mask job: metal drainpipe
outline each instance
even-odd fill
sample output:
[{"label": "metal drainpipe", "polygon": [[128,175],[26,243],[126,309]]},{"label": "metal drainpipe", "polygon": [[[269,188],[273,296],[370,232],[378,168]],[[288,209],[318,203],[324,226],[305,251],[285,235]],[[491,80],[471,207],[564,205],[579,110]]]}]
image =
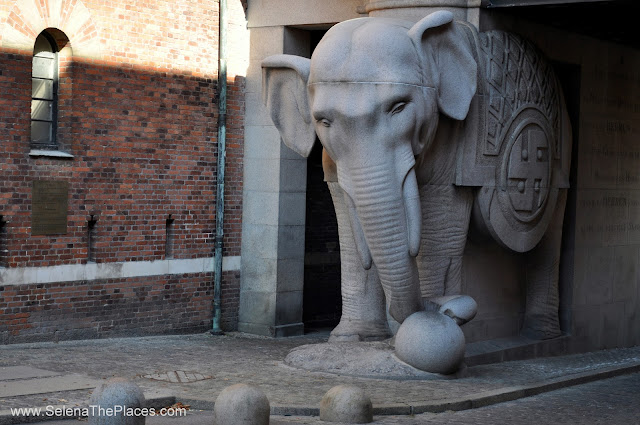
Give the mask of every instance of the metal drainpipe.
[{"label": "metal drainpipe", "polygon": [[224,186],[226,151],[226,125],[227,103],[227,55],[226,48],[227,26],[227,0],[219,0],[219,28],[218,75],[218,129],[217,138],[218,146],[217,169],[216,212],[215,246],[214,255],[214,281],[213,322],[211,334],[219,335],[223,333],[220,327],[221,311],[222,254],[223,242],[224,204]]}]

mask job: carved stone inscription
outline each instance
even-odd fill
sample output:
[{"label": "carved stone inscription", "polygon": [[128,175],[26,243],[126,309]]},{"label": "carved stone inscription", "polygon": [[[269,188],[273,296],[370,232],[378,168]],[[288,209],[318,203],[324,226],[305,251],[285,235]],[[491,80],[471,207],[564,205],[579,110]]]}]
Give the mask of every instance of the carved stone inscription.
[{"label": "carved stone inscription", "polygon": [[63,234],[67,234],[68,196],[68,182],[64,181],[33,181],[32,192],[32,235],[42,235]]},{"label": "carved stone inscription", "polygon": [[585,76],[587,83],[581,107],[581,138],[586,141],[579,149],[580,160],[579,171],[582,188],[578,191],[577,210],[577,244],[592,246],[620,246],[640,244],[640,148],[637,141],[640,136],[640,96],[640,73],[631,65],[621,65],[631,61],[633,57],[624,55],[616,64],[604,65],[598,62]]}]

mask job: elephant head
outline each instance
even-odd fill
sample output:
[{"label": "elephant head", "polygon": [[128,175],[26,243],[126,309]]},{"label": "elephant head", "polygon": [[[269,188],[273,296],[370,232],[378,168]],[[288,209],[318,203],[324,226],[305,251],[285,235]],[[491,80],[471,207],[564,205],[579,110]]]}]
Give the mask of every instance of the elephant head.
[{"label": "elephant head", "polygon": [[368,269],[375,262],[392,317],[401,323],[411,314],[421,309],[418,274],[415,258],[420,247],[421,225],[421,208],[415,170],[416,157],[426,150],[434,139],[440,112],[458,121],[465,118],[476,90],[477,66],[465,35],[452,20],[450,12],[436,12],[416,23],[380,18],[360,18],[337,24],[326,33],[310,59],[286,55],[271,56],[263,61],[263,98],[286,145],[303,156],[308,156],[317,135],[325,150],[336,164],[339,184],[344,192],[357,249],[364,268]]}]

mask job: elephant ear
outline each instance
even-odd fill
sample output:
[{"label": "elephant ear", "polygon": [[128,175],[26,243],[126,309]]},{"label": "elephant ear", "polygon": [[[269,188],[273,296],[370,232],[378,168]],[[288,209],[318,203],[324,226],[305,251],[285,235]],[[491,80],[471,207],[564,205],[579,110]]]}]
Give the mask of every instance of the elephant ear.
[{"label": "elephant ear", "polygon": [[471,44],[463,28],[454,22],[452,12],[444,11],[438,11],[427,16],[415,24],[409,31],[409,35],[417,46],[425,53],[425,81],[434,85],[438,92],[437,100],[440,111],[446,115],[457,120],[463,120],[467,115],[472,99],[476,92],[477,82],[477,64],[473,54]]},{"label": "elephant ear", "polygon": [[275,55],[265,58],[262,63],[263,73],[263,102],[267,107],[271,117],[285,144],[294,151],[305,157],[309,155],[315,141],[316,135],[309,108],[307,90],[307,84],[310,68],[310,60],[302,57],[290,55]]}]

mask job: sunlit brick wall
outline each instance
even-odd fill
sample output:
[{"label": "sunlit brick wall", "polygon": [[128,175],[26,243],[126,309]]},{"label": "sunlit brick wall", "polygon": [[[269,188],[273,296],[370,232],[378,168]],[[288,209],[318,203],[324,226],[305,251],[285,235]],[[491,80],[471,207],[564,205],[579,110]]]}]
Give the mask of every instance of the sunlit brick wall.
[{"label": "sunlit brick wall", "polygon": [[[3,147],[3,160],[0,164],[0,214],[4,224],[3,264],[12,269],[86,264],[89,256],[89,219],[96,220],[91,255],[97,264],[167,260],[167,219],[173,219],[171,257],[175,260],[212,257],[215,226],[217,123],[218,2],[214,0],[133,0],[122,2],[103,0],[0,0],[0,141]],[[100,281],[73,281],[48,284],[18,285],[0,279],[0,342],[53,338],[49,331],[54,315],[46,312],[55,296],[70,301],[52,304],[68,312],[65,321],[54,319],[60,335],[71,337],[200,330],[211,324],[212,273],[198,274]],[[248,41],[244,6],[239,0],[229,0],[229,57],[224,257],[240,256],[241,229],[244,87]],[[32,51],[36,36],[48,27],[62,31],[69,41],[60,54],[58,149],[74,156],[66,159],[30,155],[30,123]],[[65,181],[69,183],[67,234],[33,235],[31,229],[33,180]],[[223,323],[231,329],[237,322],[238,271],[223,274]],[[141,298],[127,288],[148,284],[150,292],[160,293],[178,279],[183,290],[177,300],[163,295]],[[124,321],[115,319],[130,308],[159,312],[165,319],[154,319],[152,326],[133,313]],[[80,306],[95,326],[91,332],[74,331],[86,327],[77,310]],[[199,297],[198,312],[191,315],[188,298],[197,292]],[[105,310],[101,298],[115,299],[120,308]],[[111,327],[95,325],[116,320]],[[72,294],[79,290],[84,294],[80,300]],[[24,326],[7,325],[18,319]]]}]

